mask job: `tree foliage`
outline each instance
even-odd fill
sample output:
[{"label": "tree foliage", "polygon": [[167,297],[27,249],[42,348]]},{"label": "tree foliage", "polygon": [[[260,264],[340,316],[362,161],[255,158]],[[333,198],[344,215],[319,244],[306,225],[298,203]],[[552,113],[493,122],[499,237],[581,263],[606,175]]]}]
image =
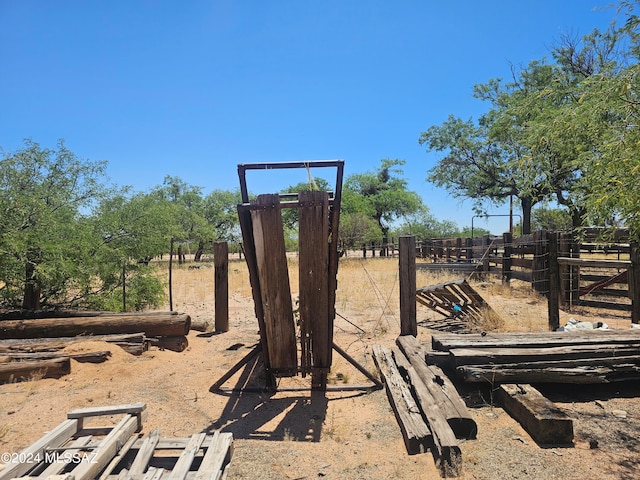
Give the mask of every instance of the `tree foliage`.
[{"label": "tree foliage", "polygon": [[531,209],[539,202],[555,201],[569,210],[574,228],[584,221],[601,223],[618,217],[637,231],[638,203],[637,164],[638,62],[638,17],[634,14],[638,1],[622,1],[617,10],[628,17],[621,28],[613,24],[605,31],[596,30],[581,39],[563,37],[552,49],[553,62],[535,60],[518,72],[514,68],[511,81],[493,80],[475,87],[473,95],[489,103],[490,108],[476,123],[451,116],[443,125],[429,127],[418,140],[429,149],[446,154],[429,173],[429,180],[448,189],[455,196],[473,198],[475,207],[481,211],[487,203],[500,203],[511,194],[520,200],[523,211],[523,231],[530,232]]},{"label": "tree foliage", "polygon": [[[0,210],[4,213],[0,231],[0,255],[3,260],[0,269],[0,302],[5,306],[30,309],[61,304],[93,306],[99,297],[107,298],[120,283],[120,272],[134,261],[130,258],[147,242],[140,242],[141,225],[133,229],[128,208],[132,205],[113,189],[105,187],[105,162],[96,162],[80,159],[65,147],[61,140],[55,150],[44,148],[28,139],[23,148],[12,154],[5,155],[0,164]],[[156,288],[157,295],[146,298],[152,304],[160,300],[161,290]],[[133,279],[136,268],[130,270]]]},{"label": "tree foliage", "polygon": [[376,171],[350,175],[346,180],[342,200],[343,212],[348,214],[357,213],[370,217],[377,223],[383,236],[387,236],[393,222],[397,219],[417,211],[422,204],[422,200],[417,193],[408,189],[406,180],[400,176],[403,172],[401,167],[406,161],[397,159],[383,159],[380,165]]}]

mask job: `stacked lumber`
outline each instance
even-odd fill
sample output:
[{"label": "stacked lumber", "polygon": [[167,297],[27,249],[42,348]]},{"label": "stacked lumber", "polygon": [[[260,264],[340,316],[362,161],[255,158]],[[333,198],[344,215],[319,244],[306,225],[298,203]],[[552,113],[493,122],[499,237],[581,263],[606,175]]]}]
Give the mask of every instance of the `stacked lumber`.
[{"label": "stacked lumber", "polygon": [[[212,434],[198,433],[188,438],[162,438],[159,430],[154,430],[143,436],[139,434],[147,414],[144,402],[118,406],[76,409],[68,413],[67,419],[30,446],[15,455],[9,455],[14,461],[5,464],[0,471],[0,480],[19,478],[71,478],[75,480],[116,479],[134,480],[172,478],[191,478],[216,480],[224,477],[233,453],[233,437],[231,433],[222,433],[217,431]],[[113,426],[105,427],[88,426],[89,418],[122,415],[120,421]]]},{"label": "stacked lumber", "polygon": [[589,331],[531,333],[496,333],[459,335],[455,334],[438,334],[432,336],[432,347],[435,352],[425,354],[427,360],[456,371],[461,378],[468,382],[487,382],[492,384],[511,383],[551,383],[594,384],[636,380],[640,379],[640,330],[597,330]]},{"label": "stacked lumber", "polygon": [[373,347],[374,359],[384,381],[388,397],[396,416],[409,454],[421,453],[430,448],[443,476],[458,476],[462,463],[461,452],[458,442],[460,438],[471,439],[476,437],[477,426],[452,383],[440,369],[426,364],[414,337],[410,336],[401,336],[398,342],[399,348],[388,349],[378,345]]},{"label": "stacked lumber", "polygon": [[[108,312],[81,312],[64,311],[60,312],[30,312],[26,318],[16,318],[18,312],[9,312],[2,315],[0,322],[0,383],[19,381],[31,378],[57,378],[70,372],[70,359],[95,363],[105,361],[112,353],[106,350],[71,355],[60,351],[70,345],[88,340],[103,341],[117,345],[132,355],[140,355],[152,345],[158,348],[182,352],[188,347],[187,336],[192,322],[189,315],[172,312],[119,314]],[[61,315],[54,317],[45,317],[51,314]]]}]

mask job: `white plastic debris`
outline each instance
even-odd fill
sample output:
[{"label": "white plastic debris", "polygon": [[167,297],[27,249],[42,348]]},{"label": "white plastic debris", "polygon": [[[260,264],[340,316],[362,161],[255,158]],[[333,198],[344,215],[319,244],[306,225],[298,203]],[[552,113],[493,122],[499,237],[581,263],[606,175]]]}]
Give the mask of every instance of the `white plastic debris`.
[{"label": "white plastic debris", "polygon": [[557,331],[564,331],[587,330],[607,330],[609,329],[608,325],[604,322],[585,322],[577,320],[571,317],[564,326],[559,327]]}]

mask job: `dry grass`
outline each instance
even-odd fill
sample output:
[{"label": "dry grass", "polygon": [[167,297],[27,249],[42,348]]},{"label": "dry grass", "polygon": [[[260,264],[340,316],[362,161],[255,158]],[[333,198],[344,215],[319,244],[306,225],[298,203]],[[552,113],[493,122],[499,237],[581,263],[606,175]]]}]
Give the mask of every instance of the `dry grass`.
[{"label": "dry grass", "polygon": [[[337,328],[353,329],[356,324],[359,333],[374,336],[382,335],[389,331],[400,331],[398,258],[367,258],[347,257],[340,260],[338,275],[338,288],[336,294]],[[547,319],[536,313],[537,309],[527,308],[533,305],[539,306],[545,299],[533,291],[526,282],[512,281],[510,285],[502,284],[499,279],[490,277],[467,279],[492,308],[470,326],[473,331],[547,331]],[[212,263],[196,264],[189,262],[182,265],[173,265],[173,304],[175,310],[194,309],[194,303],[203,309],[214,303],[214,269]],[[229,260],[229,295],[232,301],[251,299],[251,289],[246,262],[235,257]],[[444,271],[435,272],[419,268],[416,273],[416,285],[420,287],[455,280],[463,276],[459,273]],[[295,304],[299,290],[298,258],[293,254],[288,257],[289,272],[292,300]],[[440,315],[418,304],[418,321],[425,319],[442,319]],[[196,265],[200,268],[190,268]]]}]

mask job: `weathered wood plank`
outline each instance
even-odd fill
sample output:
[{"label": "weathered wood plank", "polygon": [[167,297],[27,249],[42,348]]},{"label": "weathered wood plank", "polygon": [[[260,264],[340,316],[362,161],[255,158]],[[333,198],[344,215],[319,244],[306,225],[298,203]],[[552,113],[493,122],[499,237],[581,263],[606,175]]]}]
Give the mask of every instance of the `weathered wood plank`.
[{"label": "weathered wood plank", "polygon": [[[451,381],[439,367],[425,364],[424,354],[417,339],[411,336],[399,336],[396,342],[433,398],[435,403],[441,411],[457,438],[474,439],[477,434],[477,424],[470,414],[465,404]],[[395,360],[398,364],[398,356]]]},{"label": "weathered wood plank", "polygon": [[623,260],[601,259],[581,258],[559,257],[557,259],[559,265],[580,266],[584,266],[600,268],[628,269],[631,265],[630,261]]},{"label": "weathered wood plank", "polygon": [[214,316],[215,332],[227,332],[229,328],[228,281],[228,242],[214,242],[214,287],[215,291],[214,306],[215,311]]},{"label": "weathered wood plank", "polygon": [[97,416],[101,416],[125,414],[139,415],[146,411],[146,404],[141,402],[137,402],[139,403],[116,405],[117,406],[93,407],[89,407],[74,409],[67,413],[67,418],[71,419],[76,418],[83,418]]},{"label": "weathered wood plank", "polygon": [[116,455],[123,444],[131,437],[138,427],[138,419],[134,416],[130,415],[126,415],[111,431],[100,443],[100,444],[93,453],[92,461],[80,463],[74,468],[73,473],[75,480],[94,480],[99,473],[103,470]]},{"label": "weathered wood plank", "polygon": [[144,333],[135,333],[131,334],[95,335],[88,336],[86,335],[71,337],[43,338],[15,339],[0,339],[0,353],[15,352],[52,352],[62,349],[71,344],[89,341],[103,341],[116,344],[123,343],[143,343],[145,339]]},{"label": "weathered wood plank", "polygon": [[[82,448],[88,445],[91,442],[92,436],[82,436],[70,442],[64,452],[64,458],[72,458],[76,455],[81,454]],[[39,473],[39,478],[50,478],[51,476],[58,475],[66,467],[66,463],[62,461],[52,462],[49,466]]]},{"label": "weathered wood plank", "polygon": [[211,438],[211,442],[203,458],[194,480],[216,480],[220,478],[225,467],[230,461],[233,454],[233,435],[230,433],[223,433],[216,431]]},{"label": "weathered wood plank", "polygon": [[447,406],[440,399],[435,397],[422,378],[401,351],[397,347],[391,350],[398,368],[418,400],[420,409],[427,420],[428,426],[432,434],[434,449],[433,453],[437,464],[442,471],[450,475],[458,476],[462,463],[462,454],[455,435],[442,408]]},{"label": "weathered wood plank", "polygon": [[20,361],[0,363],[0,383],[4,383],[14,381],[22,381],[33,377],[46,378],[57,378],[69,374],[71,370],[71,363],[68,355],[60,358],[30,361]]},{"label": "weathered wood plank", "polygon": [[401,335],[410,335],[417,336],[416,280],[416,267],[415,240],[415,236],[401,236],[399,239],[399,273],[400,295],[400,311]]},{"label": "weathered wood plank", "polygon": [[432,350],[447,351],[456,348],[513,347],[517,348],[563,346],[586,344],[596,345],[638,343],[640,342],[640,330],[624,330],[573,331],[536,333],[499,333],[473,334],[452,334],[442,333],[432,335]]},{"label": "weathered wood plank", "polygon": [[193,460],[198,452],[206,435],[204,432],[199,434],[196,434],[191,437],[189,442],[178,459],[173,469],[169,475],[167,480],[185,480],[187,475],[190,471]]},{"label": "weathered wood plank", "polygon": [[117,315],[109,316],[81,317],[69,317],[22,320],[10,320],[0,322],[0,335],[5,338],[25,339],[43,337],[70,337],[82,335],[130,334],[142,331],[146,334],[152,336],[168,336],[187,335],[190,329],[190,316],[186,314],[176,315],[155,315],[151,313],[146,315],[124,316]]},{"label": "weathered wood plank", "polygon": [[[78,419],[68,419],[46,434],[30,446],[22,450],[17,458],[43,458],[46,449],[59,447],[68,441],[78,430]],[[23,476],[29,472],[37,464],[31,463],[17,463],[6,463],[4,469],[0,471],[0,480],[6,480]]]},{"label": "weathered wood plank", "polygon": [[148,340],[149,344],[160,349],[169,350],[177,352],[183,352],[188,346],[188,340],[186,336],[164,336],[162,337],[149,337]]},{"label": "weathered wood plank", "polygon": [[142,444],[138,447],[138,451],[129,469],[129,474],[134,475],[143,474],[148,466],[149,462],[160,439],[160,430],[155,429],[143,438]]},{"label": "weathered wood plank", "polygon": [[537,443],[541,445],[565,445],[573,443],[573,422],[570,417],[531,385],[525,384],[520,385],[512,384],[504,384],[498,388],[497,395],[505,410],[518,421]]},{"label": "weathered wood plank", "polygon": [[396,416],[408,453],[413,454],[424,453],[433,443],[433,437],[430,430],[424,420],[420,409],[413,398],[408,386],[402,377],[388,349],[384,346],[373,345],[373,358],[383,378],[388,398]]},{"label": "weathered wood plank", "polygon": [[61,358],[70,358],[82,363],[101,363],[107,360],[111,356],[111,352],[107,350],[103,350],[101,351],[87,352],[74,354],[70,353],[48,352],[6,352],[0,354],[0,358],[5,358],[11,361],[31,361]]},{"label": "weathered wood plank", "polygon": [[538,368],[526,368],[520,365],[511,364],[495,365],[460,366],[457,370],[464,380],[468,382],[478,382],[494,384],[507,383],[556,383],[579,384],[599,384],[620,381],[631,381],[640,379],[640,367],[638,363],[632,364],[616,362],[613,366],[559,366],[549,363]]},{"label": "weathered wood plank", "polygon": [[303,374],[317,368],[312,377],[312,387],[318,389],[326,388],[328,370],[332,362],[332,348],[333,338],[330,321],[329,302],[329,196],[328,192],[310,191],[299,192],[300,209],[299,214],[299,304],[302,358],[301,363]]},{"label": "weathered wood plank", "polygon": [[260,208],[251,211],[257,268],[260,286],[261,302],[263,307],[270,368],[276,373],[283,375],[295,375],[297,368],[297,352],[295,330],[283,229],[283,224],[279,204],[279,196],[275,194],[259,195],[255,203]]}]

